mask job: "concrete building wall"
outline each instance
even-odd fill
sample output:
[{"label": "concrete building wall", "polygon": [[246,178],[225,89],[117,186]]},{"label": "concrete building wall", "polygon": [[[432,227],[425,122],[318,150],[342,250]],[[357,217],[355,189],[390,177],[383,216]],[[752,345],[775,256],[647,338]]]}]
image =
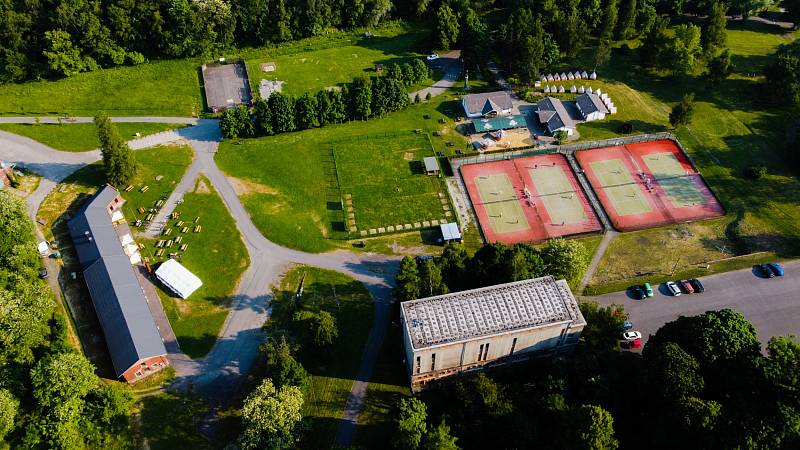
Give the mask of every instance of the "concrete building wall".
[{"label": "concrete building wall", "polygon": [[[526,359],[536,353],[544,353],[555,350],[564,351],[571,349],[576,345],[584,324],[572,326],[570,322],[562,322],[543,327],[526,329],[477,338],[470,340],[423,348],[414,350],[408,336],[404,332],[404,344],[412,391],[420,391],[429,382],[467,371],[475,370],[492,363],[509,363],[516,359]],[[400,313],[402,321],[405,327],[405,319]]]},{"label": "concrete building wall", "polygon": [[599,111],[595,111],[585,116],[585,121],[587,122],[599,120],[603,120],[605,118],[605,114]]}]

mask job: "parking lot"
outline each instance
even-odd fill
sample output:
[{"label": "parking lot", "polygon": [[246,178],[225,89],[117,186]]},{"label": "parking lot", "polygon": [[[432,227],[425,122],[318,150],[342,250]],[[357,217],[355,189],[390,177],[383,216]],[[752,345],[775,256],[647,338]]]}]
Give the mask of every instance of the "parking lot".
[{"label": "parking lot", "polygon": [[664,285],[653,286],[655,293],[654,297],[641,300],[632,299],[626,291],[588,298],[598,301],[601,305],[622,304],[628,313],[634,329],[640,331],[643,336],[643,343],[665,323],[674,320],[682,315],[687,316],[700,314],[706,311],[727,308],[738,310],[755,326],[760,340],[764,345],[773,335],[800,334],[800,260],[781,264],[787,275],[770,279],[758,277],[752,269],[745,269],[701,278],[707,292],[700,294],[684,294],[678,297],[673,297],[668,294]]}]

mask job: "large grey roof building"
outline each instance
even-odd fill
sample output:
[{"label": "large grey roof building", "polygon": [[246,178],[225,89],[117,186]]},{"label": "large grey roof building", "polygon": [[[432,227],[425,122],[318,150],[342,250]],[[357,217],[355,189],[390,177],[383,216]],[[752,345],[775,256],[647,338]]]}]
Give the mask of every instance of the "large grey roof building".
[{"label": "large grey roof building", "polygon": [[116,375],[128,381],[133,381],[158,370],[168,364],[167,353],[149,309],[148,302],[131,263],[131,257],[125,252],[119,231],[112,220],[122,206],[123,201],[114,187],[106,186],[90,201],[80,211],[68,224],[70,232],[90,295],[107,343]]},{"label": "large grey roof building", "polygon": [[493,92],[472,94],[463,96],[462,103],[466,116],[471,118],[482,117],[492,117],[511,114],[513,107],[512,99],[506,90]]},{"label": "large grey roof building", "polygon": [[576,99],[576,105],[585,121],[600,120],[605,117],[605,114],[609,114],[609,110],[603,102],[599,95],[592,93],[583,93],[585,94],[578,95]]},{"label": "large grey roof building", "polygon": [[549,276],[421,299],[401,303],[401,310],[406,358],[412,389],[419,390],[429,381],[466,371],[479,369],[488,364],[500,364],[520,359],[526,359],[535,354],[549,353],[570,349],[575,346],[586,323],[566,282]]},{"label": "large grey roof building", "polygon": [[537,103],[536,114],[540,123],[547,128],[548,132],[552,134],[560,130],[565,130],[569,136],[575,131],[576,126],[575,122],[568,113],[561,100],[550,97],[546,97]]}]

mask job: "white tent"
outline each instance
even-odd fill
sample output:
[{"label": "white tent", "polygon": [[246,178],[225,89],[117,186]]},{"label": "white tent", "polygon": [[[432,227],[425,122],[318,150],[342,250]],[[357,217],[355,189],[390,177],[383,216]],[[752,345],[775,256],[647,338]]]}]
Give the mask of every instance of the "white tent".
[{"label": "white tent", "polygon": [[588,73],[585,71],[584,70],[581,74],[581,77],[584,79],[588,79],[589,77]]},{"label": "white tent", "polygon": [[578,93],[582,94],[586,91],[585,90],[584,86],[580,86],[579,90],[578,88]]},{"label": "white tent", "polygon": [[547,81],[554,81],[554,78],[552,74],[548,74],[546,78],[547,78]]},{"label": "white tent", "polygon": [[580,72],[576,70],[574,73],[574,79],[580,79],[581,77],[581,76]]},{"label": "white tent", "polygon": [[561,78],[562,80],[566,80],[567,79],[567,75],[563,72],[561,74]]},{"label": "white tent", "polygon": [[544,82],[548,81],[547,76],[543,75],[542,74],[541,81]]},{"label": "white tent", "polygon": [[577,87],[575,85],[571,85],[573,86],[570,89],[570,93],[576,93],[577,91]]},{"label": "white tent", "polygon": [[549,93],[550,92],[550,88],[549,85],[545,85],[544,90],[542,90],[546,93]]},{"label": "white tent", "polygon": [[49,245],[47,241],[42,241],[38,243],[37,248],[40,254],[43,255],[47,254],[49,251]]},{"label": "white tent", "polygon": [[560,93],[564,93],[565,91],[565,89],[563,85],[559,86],[558,92]]},{"label": "white tent", "polygon": [[597,95],[601,95],[601,91],[599,87],[595,92]]},{"label": "white tent", "polygon": [[[601,99],[604,100],[604,101],[609,99],[609,97],[607,93],[604,93],[600,94]],[[599,89],[597,93],[599,94]]]},{"label": "white tent", "polygon": [[589,87],[586,89],[586,93],[591,94],[593,93],[593,91],[591,87]]},{"label": "white tent", "polygon": [[195,291],[203,285],[202,281],[195,275],[174,259],[169,259],[158,267],[155,273],[157,278],[171,290],[182,298],[186,299]]},{"label": "white tent", "polygon": [[596,72],[593,71],[589,76],[589,79],[593,80],[597,79],[597,75]]},{"label": "white tent", "polygon": [[556,73],[553,77],[554,81],[560,81],[561,79],[560,75]]},{"label": "white tent", "polygon": [[574,80],[574,76],[571,72],[567,74],[567,78],[570,80]]}]

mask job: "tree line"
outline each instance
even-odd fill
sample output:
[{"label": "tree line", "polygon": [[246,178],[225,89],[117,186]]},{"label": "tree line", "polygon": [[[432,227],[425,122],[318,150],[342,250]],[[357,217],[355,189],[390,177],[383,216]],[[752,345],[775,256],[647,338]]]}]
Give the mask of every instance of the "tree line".
[{"label": "tree line", "polygon": [[447,449],[518,448],[602,449],[631,448],[673,449],[759,448],[782,449],[796,448],[800,442],[800,346],[794,337],[776,337],[769,340],[763,355],[755,330],[740,312],[726,309],[678,319],[663,326],[650,338],[641,356],[619,353],[619,335],[625,315],[620,306],[600,307],[595,303],[583,302],[580,307],[588,323],[578,348],[566,358],[539,360],[477,375],[462,377],[416,396],[401,399],[394,409],[395,447],[409,450],[435,448],[433,442],[444,442]]},{"label": "tree line", "polygon": [[[320,90],[316,94],[306,93],[298,97],[278,92],[273,92],[267,100],[261,99],[256,100],[252,108],[244,105],[227,110],[221,115],[220,128],[226,138],[245,138],[259,136],[265,136],[301,130],[354,120],[363,120],[403,109],[410,104],[410,98],[406,88],[428,79],[430,72],[428,66],[420,59],[415,59],[408,63],[387,65],[384,76],[358,77],[348,84],[337,88]],[[422,101],[417,95],[415,102]]]},{"label": "tree line", "polygon": [[0,447],[47,449],[112,448],[127,447],[131,441],[130,421],[134,400],[130,391],[114,382],[102,382],[95,374],[95,367],[69,344],[66,318],[58,309],[46,283],[37,278],[42,262],[36,247],[33,226],[27,215],[25,203],[6,191],[0,191]]},{"label": "tree line", "polygon": [[440,257],[419,260],[409,257],[404,257],[396,277],[395,298],[400,302],[458,291],[551,275],[558,279],[565,279],[574,286],[588,267],[589,255],[584,245],[577,240],[552,239],[540,249],[527,244],[521,243],[510,247],[500,243],[486,244],[470,257],[462,245],[449,245],[445,247]]}]

